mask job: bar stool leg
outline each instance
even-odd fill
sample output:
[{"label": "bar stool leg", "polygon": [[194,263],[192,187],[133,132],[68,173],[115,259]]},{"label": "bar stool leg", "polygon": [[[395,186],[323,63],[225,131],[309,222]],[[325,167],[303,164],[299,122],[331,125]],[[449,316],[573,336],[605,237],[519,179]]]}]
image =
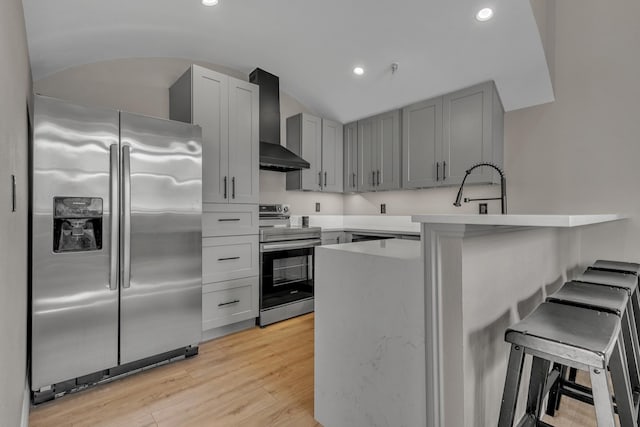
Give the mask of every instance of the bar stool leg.
[{"label": "bar stool leg", "polygon": [[615,427],[614,413],[611,395],[608,385],[606,371],[605,369],[591,367],[589,371],[593,393],[594,406],[596,414],[597,423],[598,427]]},{"label": "bar stool leg", "polygon": [[540,414],[544,397],[544,391],[547,377],[549,373],[549,368],[550,364],[549,360],[544,359],[534,356],[531,371],[529,387],[529,391],[526,410],[527,414],[531,415],[536,421],[540,419]]},{"label": "bar stool leg", "polygon": [[550,416],[555,416],[555,412],[559,409],[561,394],[559,391],[561,384],[565,377],[566,373],[566,367],[558,363],[554,363],[552,370],[556,370],[559,372],[559,376],[550,388],[548,401],[547,403],[546,414]]},{"label": "bar stool leg", "polygon": [[520,386],[522,370],[525,356],[524,349],[520,346],[513,344],[511,347],[503,395],[498,427],[512,427],[514,420],[518,394]]},{"label": "bar stool leg", "polygon": [[630,379],[630,385],[632,390],[636,390],[640,389],[640,372],[638,364],[638,357],[637,334],[634,322],[632,321],[629,313],[626,310],[622,319],[622,327],[625,349],[627,353],[627,362]]},{"label": "bar stool leg", "polygon": [[609,363],[614,393],[621,427],[636,427],[637,421],[633,401],[633,397],[630,385],[630,380],[627,368],[625,364],[626,363],[624,343],[620,341],[623,337],[619,337]]}]

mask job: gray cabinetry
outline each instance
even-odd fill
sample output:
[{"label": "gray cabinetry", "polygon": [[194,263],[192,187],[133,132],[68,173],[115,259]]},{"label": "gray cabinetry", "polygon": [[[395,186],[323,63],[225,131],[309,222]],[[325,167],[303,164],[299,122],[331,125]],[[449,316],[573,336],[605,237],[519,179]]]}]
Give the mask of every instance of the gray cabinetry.
[{"label": "gray cabinetry", "polygon": [[[411,105],[403,109],[403,188],[419,188],[460,184],[467,169],[479,162],[491,162],[501,167],[503,162],[503,119],[504,111],[493,82],[487,82],[436,98]],[[468,178],[468,183],[493,183],[498,179],[490,168],[480,168]]]},{"label": "gray cabinetry", "polygon": [[200,125],[203,133],[203,202],[214,203],[258,203],[259,198],[258,137],[258,117],[259,86],[198,66],[194,65],[170,87],[170,118]]},{"label": "gray cabinetry", "polygon": [[442,96],[405,107],[402,114],[403,124],[402,146],[403,150],[403,188],[435,187],[443,176],[438,159],[442,150]]},{"label": "gray cabinetry", "polygon": [[401,187],[400,174],[401,161],[400,154],[401,133],[400,110],[394,110],[358,122],[358,157],[359,191],[370,191],[398,189]]},{"label": "gray cabinetry", "polygon": [[[479,162],[492,162],[502,168],[503,162],[503,121],[504,111],[500,100],[493,82],[486,82],[443,96],[443,141],[442,162],[446,162],[447,168],[446,183],[456,185],[461,183],[467,169]],[[499,182],[491,168],[479,168],[469,176],[467,183],[486,183]]]},{"label": "gray cabinetry", "polygon": [[323,190],[333,192],[343,192],[343,126],[336,122],[322,118],[322,163],[323,185]]},{"label": "gray cabinetry", "polygon": [[292,190],[343,192],[343,130],[341,124],[326,119],[322,119],[307,113],[300,113],[287,119],[287,148],[310,163],[310,168],[299,171],[287,172],[286,189]]},{"label": "gray cabinetry", "polygon": [[354,192],[358,190],[358,141],[357,137],[358,133],[358,122],[354,122],[344,126],[344,137],[343,141],[344,145],[344,192]]}]

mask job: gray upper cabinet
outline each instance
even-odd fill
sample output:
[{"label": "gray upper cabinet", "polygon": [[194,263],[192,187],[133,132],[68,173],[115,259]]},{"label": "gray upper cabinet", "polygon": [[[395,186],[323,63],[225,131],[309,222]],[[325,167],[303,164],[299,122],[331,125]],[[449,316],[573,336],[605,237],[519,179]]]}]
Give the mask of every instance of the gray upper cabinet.
[{"label": "gray upper cabinet", "polygon": [[343,192],[343,126],[336,122],[322,118],[322,163],[323,185],[323,190],[331,192]]},{"label": "gray upper cabinet", "polygon": [[[443,96],[443,149],[441,161],[446,163],[446,184],[457,185],[461,183],[467,169],[479,162],[491,162],[502,168],[503,164],[503,123],[504,111],[496,89],[493,82],[486,82]],[[479,168],[470,175],[467,182],[472,183],[490,183],[499,182],[499,178],[491,168]]]},{"label": "gray upper cabinet", "polygon": [[354,192],[358,190],[358,150],[358,141],[357,137],[358,133],[358,122],[354,122],[344,126],[344,140],[344,191],[347,192]]},{"label": "gray upper cabinet", "polygon": [[232,203],[258,203],[259,197],[259,86],[229,76],[229,147],[228,152],[229,160],[230,194],[227,199]]},{"label": "gray upper cabinet", "polygon": [[[403,109],[403,188],[420,188],[460,184],[467,169],[479,162],[490,162],[502,167],[503,161],[503,108],[493,82],[487,82],[436,98],[411,105]],[[496,183],[498,179],[490,168],[480,168],[469,176],[467,183]]]},{"label": "gray upper cabinet", "polygon": [[310,163],[310,168],[299,171],[287,172],[286,189],[292,190],[343,192],[343,128],[341,124],[305,113],[300,113],[287,119],[287,148]]},{"label": "gray upper cabinet", "polygon": [[403,188],[410,188],[431,187],[436,186],[442,176],[442,172],[436,166],[442,146],[442,96],[405,107],[402,114],[403,122],[403,133],[402,137],[403,145]]},{"label": "gray upper cabinet", "polygon": [[365,191],[373,191],[375,188],[375,172],[374,165],[376,162],[376,144],[377,136],[376,117],[370,118],[358,121],[357,136],[358,141],[357,146],[358,160],[357,164],[358,182],[358,190],[362,192]]},{"label": "gray upper cabinet", "polygon": [[259,203],[259,170],[258,163],[259,137],[258,130],[259,86],[198,66],[194,65],[175,82],[170,89],[170,118],[200,125],[202,129],[203,149],[203,203]]},{"label": "gray upper cabinet", "polygon": [[401,163],[400,153],[401,135],[400,110],[396,110],[381,114],[358,122],[358,172],[358,191],[373,191],[399,189],[401,185],[401,177],[400,173]]}]

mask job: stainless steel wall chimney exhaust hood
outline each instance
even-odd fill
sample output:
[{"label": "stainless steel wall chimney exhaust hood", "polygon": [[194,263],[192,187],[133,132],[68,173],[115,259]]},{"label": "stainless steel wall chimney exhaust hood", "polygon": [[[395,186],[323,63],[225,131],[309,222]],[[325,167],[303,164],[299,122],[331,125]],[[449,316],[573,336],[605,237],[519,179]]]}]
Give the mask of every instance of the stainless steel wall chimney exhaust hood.
[{"label": "stainless steel wall chimney exhaust hood", "polygon": [[309,163],[280,144],[280,113],[279,90],[279,78],[257,67],[255,70],[251,72],[249,78],[250,82],[259,85],[260,89],[259,111],[260,115],[259,120],[260,154],[260,169],[285,172],[311,168]]}]

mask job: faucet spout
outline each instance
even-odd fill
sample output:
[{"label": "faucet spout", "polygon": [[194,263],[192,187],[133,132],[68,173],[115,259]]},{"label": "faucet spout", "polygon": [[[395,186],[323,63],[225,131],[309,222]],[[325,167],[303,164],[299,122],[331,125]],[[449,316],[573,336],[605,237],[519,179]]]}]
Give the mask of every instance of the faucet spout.
[{"label": "faucet spout", "polygon": [[[460,208],[462,199],[463,189],[466,181],[471,172],[475,169],[482,166],[486,166],[491,167],[497,171],[500,175],[501,179],[500,181],[501,185],[501,213],[506,215],[507,211],[506,188],[506,180],[505,175],[502,169],[496,165],[492,163],[485,162],[481,162],[474,165],[466,171],[465,175],[459,188],[456,199],[453,205]],[[465,198],[465,202],[467,201]]]}]

